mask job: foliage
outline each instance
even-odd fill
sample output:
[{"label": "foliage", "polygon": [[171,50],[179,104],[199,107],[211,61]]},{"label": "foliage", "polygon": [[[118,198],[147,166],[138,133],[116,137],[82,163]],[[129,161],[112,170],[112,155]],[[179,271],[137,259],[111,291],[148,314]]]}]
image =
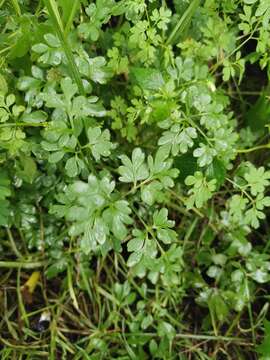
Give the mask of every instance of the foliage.
[{"label": "foliage", "polygon": [[[1,251],[0,326],[1,359],[67,358],[82,359],[243,359],[252,356],[269,357],[268,286],[270,271],[268,224],[270,201],[269,138],[270,8],[269,0],[216,1],[212,0],[149,0],[43,1],[14,0],[1,2],[0,32],[0,247]],[[42,273],[38,286],[29,294],[23,285],[36,269]],[[40,314],[49,315],[49,327],[40,326]],[[17,304],[9,300],[17,296]]]}]

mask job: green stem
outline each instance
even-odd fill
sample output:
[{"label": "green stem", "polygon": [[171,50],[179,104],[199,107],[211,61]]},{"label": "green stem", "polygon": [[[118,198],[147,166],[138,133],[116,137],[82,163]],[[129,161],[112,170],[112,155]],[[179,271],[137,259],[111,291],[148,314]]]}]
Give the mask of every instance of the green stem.
[{"label": "green stem", "polygon": [[268,148],[269,150],[270,146],[270,143],[262,145],[259,145],[251,148],[245,149],[238,149],[236,150],[238,154],[239,153],[247,153],[263,149]]},{"label": "green stem", "polygon": [[21,10],[19,4],[17,0],[11,0],[13,6],[16,12],[17,16],[21,16],[22,14],[21,15]]},{"label": "green stem", "polygon": [[214,64],[210,70],[210,73],[213,74],[219,66],[223,64],[224,60],[228,59],[243,47],[252,37],[255,32],[256,31],[257,31],[258,24],[257,24],[251,33],[249,37],[244,40],[246,41],[244,41],[240,44],[229,54],[225,57],[220,60],[215,64]]},{"label": "green stem", "polygon": [[248,312],[250,321],[251,331],[252,336],[253,344],[256,345],[256,339],[254,323],[253,315],[251,305],[251,300],[249,288],[248,282],[246,277],[245,279],[245,284],[246,292],[248,295],[248,301],[249,299],[248,306]]},{"label": "green stem", "polygon": [[17,247],[14,239],[12,233],[8,227],[7,230],[6,228],[7,233],[11,246],[12,249],[14,253],[18,258],[22,258],[22,254],[20,252]]},{"label": "green stem", "polygon": [[81,78],[71,49],[65,36],[65,34],[62,21],[59,12],[57,4],[55,0],[44,0],[44,3],[49,13],[51,19],[54,25],[56,31],[61,42],[68,61],[72,75],[78,87],[79,91],[81,95],[85,95],[85,92]]},{"label": "green stem", "polygon": [[72,277],[73,269],[71,269],[71,265],[69,265],[67,271],[67,277],[69,292],[73,305],[77,311],[79,308],[79,307],[75,293],[73,286]]},{"label": "green stem", "polygon": [[[220,335],[214,336],[216,335],[207,335],[178,333],[175,336],[176,339],[186,339],[197,340],[216,341],[231,342],[235,342],[243,344],[250,345],[250,343],[248,343],[246,339],[237,337],[220,336]],[[139,332],[138,333],[134,332],[135,333],[125,333],[126,338],[127,337],[145,337],[154,338],[158,337],[158,334],[154,332],[145,333]],[[105,334],[103,333],[98,331],[92,334],[93,337],[99,334]],[[114,331],[115,335],[122,331]],[[110,334],[114,334],[111,331]]]},{"label": "green stem", "polygon": [[237,184],[237,183],[226,177],[225,179],[240,190],[251,202],[252,203],[254,203],[254,201],[251,196],[247,193],[243,187]]},{"label": "green stem", "polygon": [[74,0],[72,8],[70,12],[69,17],[66,24],[64,32],[65,38],[69,32],[75,16],[76,12],[77,9],[80,3],[80,0]]},{"label": "green stem", "polygon": [[133,206],[130,206],[132,210],[136,215],[141,222],[145,228],[145,229],[152,237],[155,241],[157,245],[157,246],[162,254],[166,253],[160,244],[160,243],[155,235],[156,234],[152,231],[151,227],[146,224],[140,215],[137,211]]},{"label": "green stem", "polygon": [[19,315],[20,319],[22,316],[24,319],[25,324],[29,329],[29,319],[28,319],[26,310],[24,304],[21,289],[20,276],[21,278],[21,268],[19,268],[17,272],[17,284],[16,288],[18,305]]},{"label": "green stem", "polygon": [[166,45],[168,45],[172,43],[177,33],[181,33],[182,34],[187,28],[188,27],[192,17],[198,7],[200,3],[200,0],[193,0],[187,9],[181,17],[172,31],[166,42]]},{"label": "green stem", "polygon": [[[23,345],[19,345],[12,343],[0,336],[0,344],[2,343],[8,347],[14,349],[23,350],[27,350],[31,349],[32,350],[36,349],[40,349],[41,344],[33,344],[33,345],[30,343]],[[45,348],[49,347],[49,345],[47,344],[42,344],[42,347]]]},{"label": "green stem", "polygon": [[16,269],[20,268],[25,269],[34,269],[45,266],[46,263],[43,261],[35,261],[31,262],[21,261],[0,261],[0,268],[6,268],[11,269],[9,268]]},{"label": "green stem", "polygon": [[[172,195],[182,203],[185,203],[186,199],[179,194],[178,194],[174,191],[170,189],[167,189]],[[194,207],[193,206],[190,210],[192,211],[201,218],[206,218],[208,217],[204,214],[198,209]],[[211,229],[217,234],[218,233],[218,229],[216,228],[214,224],[212,224],[209,220],[208,224]]]},{"label": "green stem", "polygon": [[15,123],[8,123],[2,124],[1,123],[0,128],[5,127],[18,127],[16,126],[25,127],[46,127],[48,124],[48,122],[38,123],[26,123],[19,122]]}]

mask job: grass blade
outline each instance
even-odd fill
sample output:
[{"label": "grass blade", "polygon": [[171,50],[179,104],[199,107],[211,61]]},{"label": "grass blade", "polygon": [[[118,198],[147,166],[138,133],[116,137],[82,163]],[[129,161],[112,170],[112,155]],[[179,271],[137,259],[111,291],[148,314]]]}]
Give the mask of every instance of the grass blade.
[{"label": "grass blade", "polygon": [[67,22],[65,26],[65,28],[64,33],[66,37],[69,32],[75,16],[76,14],[76,12],[80,5],[80,0],[74,0],[71,11],[70,12]]},{"label": "grass blade", "polygon": [[11,0],[13,6],[15,10],[17,15],[19,16],[23,15],[21,13],[20,4],[19,6],[18,0]]},{"label": "grass blade", "polygon": [[181,17],[172,31],[166,42],[167,45],[171,44],[179,38],[181,34],[183,34],[187,29],[196,10],[200,3],[200,0],[193,0],[188,7]]},{"label": "grass blade", "polygon": [[61,42],[67,58],[72,75],[78,87],[79,91],[81,95],[84,95],[85,93],[82,81],[71,49],[66,38],[63,25],[57,4],[54,0],[44,0],[44,3],[48,11],[50,17],[54,25],[56,33],[57,33]]},{"label": "grass blade", "polygon": [[60,14],[58,8],[57,3],[54,1],[56,0],[44,0],[45,5],[47,9],[52,20],[56,26],[56,30],[61,32],[62,34],[64,31],[64,30]]}]

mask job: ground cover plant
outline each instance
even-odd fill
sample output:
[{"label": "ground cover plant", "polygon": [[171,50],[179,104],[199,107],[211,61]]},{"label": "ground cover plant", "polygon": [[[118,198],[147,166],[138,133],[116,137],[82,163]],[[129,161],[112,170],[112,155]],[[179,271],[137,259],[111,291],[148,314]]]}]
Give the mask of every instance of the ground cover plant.
[{"label": "ground cover plant", "polygon": [[270,0],[93,0],[0,0],[0,323],[0,359],[181,359],[270,359],[269,287],[270,271],[269,209],[270,205],[269,135],[270,115],[269,91],[270,61]]}]

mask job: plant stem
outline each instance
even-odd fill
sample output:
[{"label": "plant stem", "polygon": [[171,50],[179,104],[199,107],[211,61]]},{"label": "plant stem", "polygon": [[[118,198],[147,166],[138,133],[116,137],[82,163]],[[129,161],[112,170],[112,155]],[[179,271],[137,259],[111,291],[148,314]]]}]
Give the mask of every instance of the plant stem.
[{"label": "plant stem", "polygon": [[253,313],[252,314],[251,300],[249,288],[248,282],[246,277],[245,279],[245,286],[246,290],[245,290],[248,295],[248,299],[249,301],[247,306],[248,310],[249,317],[250,321],[251,330],[252,338],[254,345],[256,345],[256,338],[254,326]]},{"label": "plant stem", "polygon": [[48,122],[38,123],[26,123],[19,122],[15,123],[8,123],[2,124],[1,123],[0,128],[5,127],[14,127],[12,126],[16,127],[18,126],[25,127],[46,127],[48,124]]},{"label": "plant stem", "polygon": [[21,261],[0,261],[0,268],[9,268],[16,269],[20,268],[25,269],[34,269],[45,266],[46,263],[43,261],[35,261],[31,262]]},{"label": "plant stem", "polygon": [[85,95],[85,92],[80,74],[78,69],[71,49],[66,38],[62,21],[59,12],[57,4],[55,0],[44,0],[44,3],[47,9],[53,23],[56,31],[61,42],[68,61],[72,75],[78,87],[79,91],[81,95]]},{"label": "plant stem", "polygon": [[22,258],[22,255],[18,249],[14,240],[12,233],[9,228],[6,229],[8,236],[9,240],[11,245],[11,247],[14,253],[18,258]]},{"label": "plant stem", "polygon": [[69,17],[66,24],[64,32],[65,38],[69,32],[75,16],[77,8],[79,7],[80,1],[81,0],[74,0],[71,11],[70,12]]},{"label": "plant stem", "polygon": [[238,149],[236,150],[238,154],[239,153],[247,153],[263,149],[268,148],[269,150],[270,146],[270,143],[262,145],[259,145],[251,148],[245,149]]},{"label": "plant stem", "polygon": [[23,15],[21,14],[21,10],[19,5],[18,0],[11,0],[13,6],[16,12],[17,16],[21,17],[19,16]]},{"label": "plant stem", "polygon": [[[178,194],[174,191],[170,189],[168,189],[168,193],[169,192],[175,197],[179,200],[180,200],[181,203],[185,203],[185,199],[179,194]],[[202,219],[208,217],[201,212],[201,211],[194,207],[193,206],[190,210],[192,211]],[[211,229],[217,234],[218,232],[217,228],[209,221],[208,224]]]},{"label": "plant stem", "polygon": [[200,1],[201,0],[193,0],[190,4],[189,6],[181,17],[172,31],[166,42],[166,45],[168,45],[172,43],[176,35],[184,32],[187,28],[188,27],[192,17],[199,5]]}]

